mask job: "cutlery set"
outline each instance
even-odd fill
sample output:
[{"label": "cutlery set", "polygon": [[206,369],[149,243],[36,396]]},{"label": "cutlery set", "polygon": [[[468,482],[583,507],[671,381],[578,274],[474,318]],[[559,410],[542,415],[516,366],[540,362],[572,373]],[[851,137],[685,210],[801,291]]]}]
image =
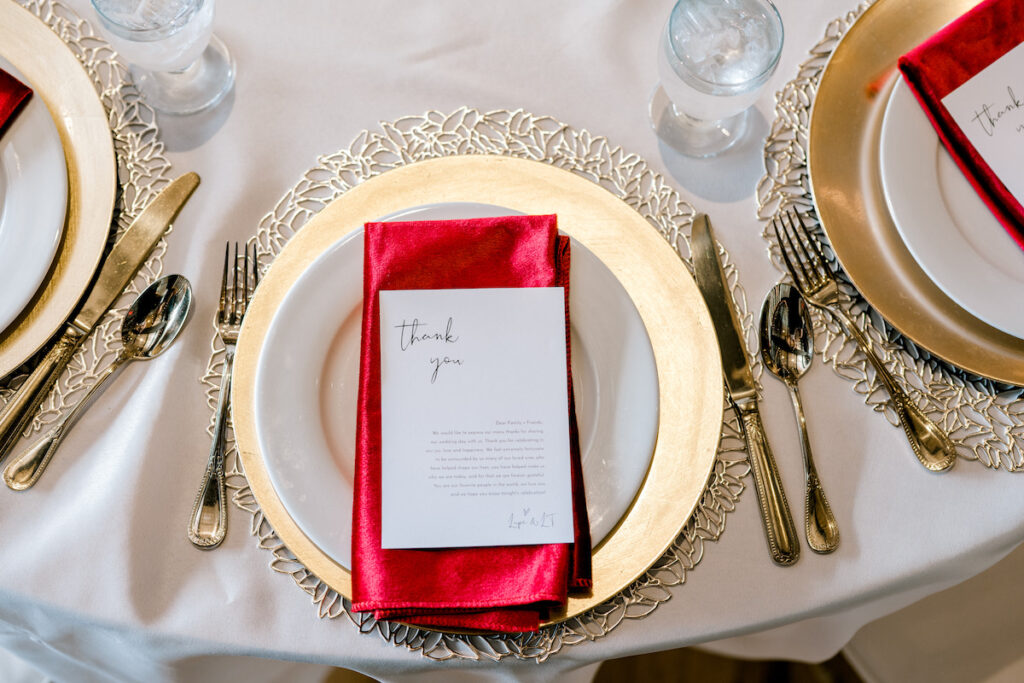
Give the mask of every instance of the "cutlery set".
[{"label": "cutlery set", "polygon": [[[955,448],[947,435],[904,393],[876,353],[870,340],[839,305],[839,289],[833,272],[800,214],[788,209],[773,220],[773,228],[793,285],[781,282],[770,291],[762,308],[759,328],[761,358],[769,371],[788,386],[800,432],[805,478],[805,534],[809,548],[818,553],[831,553],[839,546],[839,528],[814,464],[798,383],[811,364],[814,350],[814,330],[807,303],[835,317],[853,336],[885,386],[915,455],[929,471],[944,472],[956,464]],[[757,498],[772,559],[781,566],[793,565],[801,556],[795,524],[758,409],[758,392],[710,221],[703,213],[693,220],[691,247],[694,276],[711,316],[719,343],[727,392],[742,426]],[[59,337],[0,413],[0,463],[7,457],[75,351],[123,291],[199,183],[198,175],[189,172],[174,181],[137,217],[111,249],[90,289]],[[129,361],[154,359],[172,344],[187,322],[192,304],[191,286],[183,276],[171,275],[152,283],[130,307],[121,327],[122,348],[115,360],[70,412],[2,470],[5,483],[15,491],[33,487],[74,423],[108,379]],[[224,540],[227,526],[224,462],[234,354],[242,321],[259,279],[255,248],[226,245],[215,328],[226,350],[210,455],[189,522],[188,538],[199,549],[213,549]]]},{"label": "cutlery set", "polygon": [[[795,284],[779,283],[768,293],[761,311],[759,330],[760,352],[764,365],[789,389],[800,433],[805,477],[805,534],[809,548],[820,554],[831,553],[839,546],[840,531],[815,467],[798,382],[811,365],[814,352],[814,330],[807,303],[832,315],[850,332],[871,363],[887,391],[915,455],[928,470],[942,473],[956,464],[955,448],[947,435],[905,394],[875,352],[871,341],[839,305],[839,290],[834,274],[800,214],[788,209],[772,221],[784,262]],[[800,546],[795,524],[758,409],[758,395],[742,333],[710,221],[704,213],[693,220],[691,248],[694,276],[711,315],[719,344],[727,393],[742,425],[754,484],[772,561],[789,567],[800,558]],[[74,352],[122,292],[199,183],[198,175],[189,172],[174,181],[137,217],[113,247],[94,282],[61,335],[0,413],[0,463],[8,456]],[[169,275],[149,285],[129,308],[121,328],[122,348],[118,356],[70,412],[3,469],[3,479],[10,489],[23,491],[35,484],[72,426],[108,379],[129,361],[155,359],[174,342],[188,320],[192,302],[191,284],[181,275]],[[226,244],[215,328],[226,350],[211,450],[189,522],[188,538],[198,549],[215,549],[225,538],[227,526],[224,464],[234,351],[245,312],[259,280],[255,248]]]},{"label": "cutlery set", "polygon": [[[0,464],[8,457],[76,350],[120,296],[199,184],[198,174],[188,172],[171,182],[135,219],[110,250],[90,288],[60,336],[0,412]],[[120,329],[122,345],[120,352],[73,408],[62,416],[53,427],[5,466],[2,474],[4,482],[14,491],[24,491],[35,485],[71,428],[105,385],[127,362],[154,359],[172,345],[189,320],[193,299],[191,285],[185,277],[176,274],[163,277],[150,284],[129,307]],[[215,548],[223,541],[226,531],[224,460],[234,350],[246,308],[259,280],[255,248],[244,247],[241,257],[237,242],[232,256],[230,244],[226,245],[216,326],[226,349],[226,362],[219,397],[213,444],[188,529],[189,540],[199,549]]]},{"label": "cutlery set", "polygon": [[[112,247],[87,293],[79,304],[57,339],[0,412],[0,463],[7,458],[74,353],[120,296],[199,184],[199,176],[194,173],[186,173],[173,181],[140,213]],[[3,478],[13,490],[25,490],[36,482],[65,434],[101,383],[130,358],[147,358],[156,356],[171,342],[185,322],[191,303],[191,293],[186,282],[165,280],[156,282],[142,294],[131,308],[121,329],[125,347],[114,364],[89,391],[78,406],[64,417],[50,432],[5,468]]]},{"label": "cutlery set", "polygon": [[[814,330],[807,303],[834,317],[851,333],[886,389],[913,451],[923,466],[934,472],[948,471],[956,462],[955,448],[948,436],[907,396],[877,355],[870,340],[841,306],[836,277],[800,213],[788,209],[773,220],[773,228],[785,263],[794,284],[780,283],[768,293],[760,313],[759,336],[761,357],[768,370],[788,386],[800,431],[805,479],[805,535],[810,548],[821,555],[835,551],[840,541],[839,529],[814,464],[798,382],[811,365],[814,349]],[[718,255],[718,248],[707,215],[699,214],[693,221],[691,247],[694,275],[711,313],[722,354],[725,381],[733,407],[740,418],[747,445],[751,469],[771,556],[778,565],[791,566],[799,557],[799,545],[785,493],[757,409],[757,394],[737,317]]]},{"label": "cutlery set", "polygon": [[5,459],[32,419],[37,409],[74,353],[107,311],[119,297],[199,183],[199,175],[188,173],[171,182],[132,223],[114,245],[89,290],[58,338],[0,412],[0,463]]},{"label": "cutlery set", "polygon": [[[72,356],[119,297],[199,184],[198,174],[188,172],[171,182],[137,217],[110,250],[90,288],[59,337],[0,412],[0,464],[9,456]],[[173,344],[189,319],[193,300],[190,282],[181,275],[168,275],[150,284],[129,307],[121,326],[122,347],[117,356],[78,402],[48,431],[6,465],[1,476],[9,488],[16,491],[28,490],[37,482],[71,428],[111,377],[130,361],[155,359]],[[209,549],[218,546],[226,534],[224,463],[225,439],[233,352],[244,312],[259,280],[254,246],[251,257],[247,246],[240,258],[236,243],[232,260],[229,243],[226,247],[217,323],[218,331],[227,348],[226,366],[221,387],[215,433],[208,464],[188,530],[189,539],[199,548]]]}]

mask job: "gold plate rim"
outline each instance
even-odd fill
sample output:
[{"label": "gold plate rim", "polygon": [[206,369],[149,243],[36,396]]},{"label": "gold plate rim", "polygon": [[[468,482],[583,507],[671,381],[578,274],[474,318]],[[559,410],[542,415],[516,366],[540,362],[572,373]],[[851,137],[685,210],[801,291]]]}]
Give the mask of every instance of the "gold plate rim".
[{"label": "gold plate rim", "polygon": [[14,2],[1,2],[0,7],[0,53],[23,74],[46,105],[58,129],[68,168],[68,203],[64,230],[58,250],[44,283],[16,319],[0,334],[0,377],[5,377],[31,357],[66,321],[89,284],[100,261],[108,238],[116,197],[117,164],[107,116],[91,79],[68,46],[41,20]]},{"label": "gold plate rim", "polygon": [[977,4],[977,0],[880,0],[855,21],[836,47],[822,75],[811,112],[809,135],[808,173],[817,214],[838,259],[851,282],[878,313],[903,335],[939,358],[980,376],[1016,385],[1024,385],[1024,341],[988,325],[953,301],[928,277],[903,242],[887,208],[880,182],[878,147],[881,123],[889,93],[897,77],[896,59]]},{"label": "gold plate rim", "polygon": [[411,206],[444,202],[475,202],[492,204],[527,213],[557,213],[560,229],[577,239],[609,267],[632,298],[651,339],[659,384],[659,431],[649,470],[627,513],[593,553],[594,588],[590,596],[571,597],[565,610],[544,623],[549,625],[577,616],[608,600],[649,569],[668,549],[698,504],[714,465],[721,429],[724,392],[717,341],[708,312],[696,286],[674,250],[640,214],[600,186],[572,173],[537,161],[486,155],[442,157],[402,166],[365,181],[329,204],[290,239],[264,276],[246,314],[235,357],[231,401],[236,444],[250,488],[265,517],[290,551],[317,577],[344,596],[351,596],[350,573],[320,550],[291,519],[274,490],[259,451],[254,418],[256,363],[273,315],[296,278],[330,245],[366,222]]}]

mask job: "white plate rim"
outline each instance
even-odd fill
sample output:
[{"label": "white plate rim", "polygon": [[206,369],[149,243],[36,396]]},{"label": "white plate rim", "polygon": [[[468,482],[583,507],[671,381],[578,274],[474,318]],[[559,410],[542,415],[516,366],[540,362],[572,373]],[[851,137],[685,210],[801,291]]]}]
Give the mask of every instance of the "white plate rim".
[{"label": "white plate rim", "polygon": [[[982,321],[1018,338],[1024,338],[1024,301],[998,294],[1018,291],[1024,284],[1024,253],[988,209],[942,145],[930,122],[905,82],[900,77],[891,93],[883,116],[879,145],[879,165],[883,195],[896,228],[910,252],[931,280],[957,304]],[[987,240],[981,248],[965,235],[959,224],[969,224],[975,240]]]},{"label": "white plate rim", "polygon": [[[311,482],[295,483],[296,469],[301,469],[301,454],[308,443],[297,445],[282,431],[291,428],[302,434],[311,434],[317,451],[330,451],[323,428],[315,429],[320,423],[319,416],[308,415],[311,410],[295,410],[287,420],[274,411],[276,396],[274,375],[295,377],[297,352],[292,348],[287,365],[280,359],[289,342],[288,331],[295,318],[287,312],[299,309],[301,299],[308,299],[307,284],[321,271],[331,270],[326,264],[338,262],[338,252],[348,248],[362,265],[362,230],[358,229],[338,240],[315,259],[291,286],[272,318],[256,363],[254,414],[257,438],[269,478],[287,512],[313,543],[342,566],[350,567],[347,540],[350,534],[350,509],[338,524],[324,525],[322,510],[315,504],[301,498]],[[640,452],[648,455],[630,461],[633,471],[627,493],[591,523],[594,545],[608,534],[628,509],[646,474],[657,438],[658,420],[658,382],[651,344],[639,315],[625,290],[610,271],[580,245],[574,243],[573,274],[579,272],[583,259],[577,255],[585,253],[612,278],[636,318],[631,337],[623,337],[629,349],[629,373],[634,388],[617,384],[614,388],[623,392],[633,407],[623,419],[635,425],[637,433],[623,440],[632,445],[630,455]],[[385,216],[386,220],[411,219],[410,214],[439,207],[450,212],[454,208],[468,213],[443,217],[467,217],[487,215],[510,215],[518,212],[494,206],[470,203],[450,203],[413,207]],[[598,467],[592,451],[587,451],[588,427],[581,419],[581,443],[584,447],[584,474],[589,490],[594,490],[592,471]],[[322,368],[330,343],[320,343],[308,353],[311,365]],[[576,367],[584,354],[576,343],[573,349],[574,380],[579,383]],[[571,293],[574,323],[583,318],[575,305],[578,300]],[[644,353],[637,353],[637,331],[642,337]],[[309,409],[311,400],[308,394],[300,404]],[[361,301],[361,277],[355,277],[360,286],[356,301]],[[594,499],[588,495],[588,508],[594,508]],[[638,401],[637,385],[646,398]],[[416,220],[442,217],[416,215]],[[358,251],[352,251],[352,241],[358,241]],[[601,411],[614,404],[605,401]],[[576,411],[580,414],[580,399],[578,395]],[[316,387],[317,401],[323,387]],[[290,457],[291,467],[282,462]],[[574,285],[573,293],[583,289]],[[343,319],[349,314],[338,314]]]},{"label": "white plate rim", "polygon": [[[56,254],[64,230],[67,207],[68,186],[66,158],[58,130],[42,98],[34,93],[0,138],[0,275],[4,296],[0,298],[0,332],[7,328],[24,309],[44,281]],[[11,63],[0,55],[0,68],[24,83],[31,85]]]}]

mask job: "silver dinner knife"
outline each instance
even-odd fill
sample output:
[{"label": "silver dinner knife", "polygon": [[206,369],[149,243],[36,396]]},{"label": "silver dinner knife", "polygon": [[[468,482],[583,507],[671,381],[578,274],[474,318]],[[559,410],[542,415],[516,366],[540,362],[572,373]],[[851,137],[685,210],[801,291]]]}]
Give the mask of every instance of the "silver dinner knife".
[{"label": "silver dinner knife", "polygon": [[94,280],[55,342],[0,412],[0,463],[7,457],[75,351],[123,291],[199,184],[199,175],[189,172],[175,179],[140,213],[117,241],[107,256]]},{"label": "silver dinner knife", "polygon": [[794,564],[799,559],[800,549],[796,528],[758,410],[758,398],[738,319],[724,272],[718,257],[717,245],[709,220],[705,214],[698,214],[693,221],[691,237],[691,256],[696,281],[710,312],[721,352],[725,381],[732,404],[742,424],[749,460],[771,556],[775,563],[786,566]]}]

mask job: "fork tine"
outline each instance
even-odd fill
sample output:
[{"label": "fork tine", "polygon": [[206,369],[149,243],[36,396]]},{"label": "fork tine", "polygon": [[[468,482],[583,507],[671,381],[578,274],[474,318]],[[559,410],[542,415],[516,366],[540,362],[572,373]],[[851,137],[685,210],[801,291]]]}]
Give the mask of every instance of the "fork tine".
[{"label": "fork tine", "polygon": [[794,252],[798,259],[805,264],[809,279],[812,283],[812,287],[819,286],[829,274],[825,260],[821,252],[814,247],[814,240],[798,212],[791,210],[786,212],[786,220],[793,240],[800,252]]},{"label": "fork tine", "polygon": [[817,240],[812,238],[810,230],[805,221],[803,215],[798,212],[794,211],[799,227],[806,239],[808,244],[815,253],[822,269],[828,270],[828,262]]},{"label": "fork tine", "polygon": [[223,319],[227,308],[228,284],[227,278],[228,276],[228,265],[230,250],[230,242],[226,242],[225,247],[223,270],[218,314],[218,318]]},{"label": "fork tine", "polygon": [[823,286],[831,275],[823,258],[819,258],[819,253],[808,249],[807,242],[814,242],[808,232],[797,225],[794,221],[793,215],[795,211],[789,210],[784,215],[783,225],[786,230],[795,259],[800,263],[810,289],[816,289]]},{"label": "fork tine", "polygon": [[250,297],[250,287],[249,283],[250,279],[250,263],[249,248],[247,243],[244,248],[244,270],[243,291],[242,314],[244,315],[249,303]]},{"label": "fork tine", "polygon": [[787,231],[780,217],[776,217],[772,223],[780,249],[781,254],[787,267],[794,279],[797,286],[805,295],[810,289],[807,276],[802,262],[796,257],[796,263],[790,258],[790,254],[793,250],[791,237]]},{"label": "fork tine", "polygon": [[254,242],[252,249],[253,249],[253,290],[255,290],[259,283],[260,276],[259,274],[257,252],[257,246]]},{"label": "fork tine", "polygon": [[230,263],[230,273],[231,283],[228,290],[228,312],[227,319],[229,323],[233,323],[235,316],[235,310],[237,299],[237,244],[233,242],[233,251]]}]

